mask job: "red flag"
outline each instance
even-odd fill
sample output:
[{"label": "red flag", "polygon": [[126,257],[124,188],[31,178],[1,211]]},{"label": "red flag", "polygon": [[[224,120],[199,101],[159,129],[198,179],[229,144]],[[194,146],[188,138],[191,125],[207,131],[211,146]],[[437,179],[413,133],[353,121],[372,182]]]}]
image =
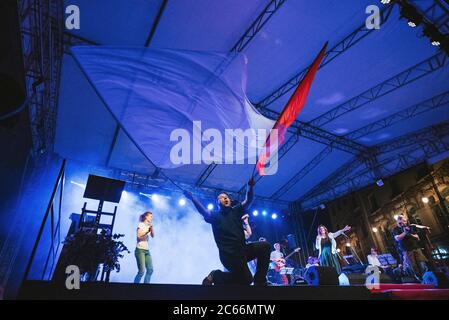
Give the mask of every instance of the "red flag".
[{"label": "red flag", "polygon": [[[292,95],[273,126],[273,129],[277,129],[278,135],[278,147],[284,142],[285,133],[292,123],[296,120],[297,116],[304,106],[316,73],[325,54],[327,43],[326,42],[303,78]],[[271,132],[267,138],[265,144],[265,150],[259,157],[256,168],[261,176],[265,175],[264,169],[266,162],[270,155],[270,140]]]}]

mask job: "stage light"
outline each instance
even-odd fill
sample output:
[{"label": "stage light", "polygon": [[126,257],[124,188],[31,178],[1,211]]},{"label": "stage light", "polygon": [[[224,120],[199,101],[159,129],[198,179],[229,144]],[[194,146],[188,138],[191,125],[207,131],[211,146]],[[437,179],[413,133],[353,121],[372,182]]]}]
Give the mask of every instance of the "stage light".
[{"label": "stage light", "polygon": [[179,199],[178,203],[180,206],[184,206],[186,204],[186,200],[184,198],[180,198],[182,199]]},{"label": "stage light", "polygon": [[425,197],[421,197],[423,198],[421,199],[424,204],[430,203],[429,202],[429,198]]},{"label": "stage light", "polygon": [[271,216],[272,219],[276,219],[277,218],[277,214],[275,213],[274,212]]},{"label": "stage light", "polygon": [[262,211],[262,215],[265,216],[267,215],[267,211],[263,210],[265,211]]},{"label": "stage light", "polygon": [[378,187],[382,187],[384,184],[383,180],[381,179],[380,179],[376,181],[376,183]]},{"label": "stage light", "polygon": [[78,183],[72,180],[71,179],[70,183],[75,185],[81,188],[85,189],[86,185],[84,184]]},{"label": "stage light", "polygon": [[351,243],[347,242],[346,245],[346,247],[351,247]]},{"label": "stage light", "polygon": [[139,191],[139,195],[143,196],[147,198],[151,199],[151,195],[149,194],[144,193],[140,192]]},{"label": "stage light", "polygon": [[320,204],[319,207],[322,211],[323,210],[327,207],[323,204]]},{"label": "stage light", "polygon": [[423,17],[413,5],[403,2],[401,5],[400,13],[401,17],[407,19],[408,21],[408,25],[413,28],[420,24],[423,20]]},{"label": "stage light", "polygon": [[373,227],[372,230],[375,234],[376,233],[378,232],[378,229],[375,227]]},{"label": "stage light", "polygon": [[152,194],[151,196],[151,200],[157,202],[160,200],[160,196],[156,194]]},{"label": "stage light", "polygon": [[254,215],[252,216],[258,216],[258,211],[256,210],[254,210],[252,214]]},{"label": "stage light", "polygon": [[337,253],[340,253],[342,251],[339,249],[340,248],[336,249]]},{"label": "stage light", "polygon": [[392,1],[390,0],[381,0],[381,3],[386,5],[387,4],[388,4]]},{"label": "stage light", "polygon": [[212,203],[210,203],[207,205],[207,209],[209,210],[213,210],[214,206]]},{"label": "stage light", "polygon": [[427,36],[430,40],[431,44],[435,46],[440,46],[443,41],[444,41],[444,37],[435,26],[431,24],[427,24],[424,28],[423,32],[425,36]]}]

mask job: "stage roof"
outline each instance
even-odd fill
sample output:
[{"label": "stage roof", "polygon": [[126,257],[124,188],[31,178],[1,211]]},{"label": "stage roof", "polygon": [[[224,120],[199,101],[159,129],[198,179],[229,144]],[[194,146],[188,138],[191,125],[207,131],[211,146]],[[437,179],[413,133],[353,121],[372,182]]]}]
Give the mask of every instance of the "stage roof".
[{"label": "stage roof", "polygon": [[[65,5],[75,4],[80,7],[81,29],[66,31],[100,45],[123,45],[144,46],[155,26],[149,47],[215,51],[230,51],[251,25],[268,6],[274,8],[272,14],[241,51],[248,59],[248,74],[247,93],[252,103],[279,112],[284,106],[292,91],[265,105],[264,101],[281,86],[308,66],[325,42],[329,40],[329,48],[336,46],[344,39],[349,46],[319,69],[305,107],[297,119],[304,125],[310,125],[315,130],[325,130],[331,137],[324,141],[300,131],[297,141],[280,160],[278,174],[259,179],[256,190],[257,195],[291,201],[301,198],[328,176],[359,155],[368,152],[369,148],[404,135],[449,121],[449,75],[449,66],[445,53],[430,44],[429,39],[422,35],[422,27],[410,28],[405,20],[400,18],[399,8],[395,5],[391,10],[377,1],[368,0],[350,1],[319,0],[315,1],[221,0],[169,0],[163,7],[163,0],[96,0],[65,0]],[[55,151],[64,157],[76,159],[99,165],[152,175],[156,170],[125,135],[105,108],[70,54],[64,54],[56,130]],[[201,185],[238,191],[245,183],[254,168],[249,165],[218,165],[203,182],[205,165],[191,165],[163,171],[172,179],[194,185],[200,181]],[[366,8],[374,3],[384,12],[379,30],[368,31],[364,25],[367,18]],[[411,1],[423,11],[434,5],[435,1]],[[334,144],[325,152],[326,147],[339,138],[350,144],[350,149]],[[404,150],[399,147],[388,151],[391,156]],[[316,165],[311,165],[320,155],[325,154]]]}]

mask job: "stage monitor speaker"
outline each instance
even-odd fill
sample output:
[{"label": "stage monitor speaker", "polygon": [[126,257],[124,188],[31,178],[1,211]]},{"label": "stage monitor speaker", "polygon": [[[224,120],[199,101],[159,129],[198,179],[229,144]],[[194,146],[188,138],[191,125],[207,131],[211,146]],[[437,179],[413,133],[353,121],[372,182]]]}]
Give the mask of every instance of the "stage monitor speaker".
[{"label": "stage monitor speaker", "polygon": [[0,124],[11,127],[18,121],[21,108],[25,100],[26,92],[24,67],[23,62],[19,14],[18,10],[17,1],[9,0],[4,1],[0,1],[0,43],[2,43],[3,50],[0,50]]},{"label": "stage monitor speaker", "polygon": [[339,285],[338,275],[334,267],[320,266],[312,266],[307,269],[304,275],[304,278],[307,283],[312,286],[325,285]]},{"label": "stage monitor speaker", "polygon": [[88,180],[84,194],[84,197],[87,198],[110,202],[119,203],[120,202],[125,183],[124,181],[93,175],[89,175]]},{"label": "stage monitor speaker", "polygon": [[428,272],[425,272],[422,278],[422,283],[424,284],[428,284],[433,285],[439,288],[449,288],[449,280],[447,276],[444,273],[440,272],[426,271]]},{"label": "stage monitor speaker", "polygon": [[[366,285],[367,275],[363,273],[343,273],[338,277],[340,286],[359,285]],[[386,274],[382,273],[383,274],[380,274],[378,283],[392,283],[394,282],[391,277]],[[373,281],[367,284],[373,285],[377,283]],[[369,279],[374,280],[373,276]]]}]

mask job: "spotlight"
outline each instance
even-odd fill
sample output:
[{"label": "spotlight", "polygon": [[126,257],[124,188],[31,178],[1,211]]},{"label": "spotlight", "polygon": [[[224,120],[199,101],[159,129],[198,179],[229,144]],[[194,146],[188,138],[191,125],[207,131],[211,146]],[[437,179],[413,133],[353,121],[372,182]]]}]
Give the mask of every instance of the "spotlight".
[{"label": "spotlight", "polygon": [[427,24],[424,28],[423,32],[425,36],[429,38],[432,45],[436,46],[440,46],[443,41],[444,41],[444,37],[435,26],[431,24]]},{"label": "spotlight", "polygon": [[155,194],[152,194],[151,196],[151,200],[155,202],[158,202],[160,199],[159,195]]},{"label": "spotlight", "polygon": [[351,247],[351,243],[347,242],[346,245],[346,247]]},{"label": "spotlight", "polygon": [[143,196],[147,198],[151,199],[151,195],[149,194],[144,193],[140,192],[139,191],[139,195]]},{"label": "spotlight", "polygon": [[378,229],[375,227],[373,227],[372,230],[375,234],[376,233],[378,232]]},{"label": "spotlight", "polygon": [[180,198],[182,199],[179,199],[178,203],[180,206],[184,206],[186,204],[186,200],[184,198]]},{"label": "spotlight", "polygon": [[387,4],[388,4],[392,1],[390,0],[381,0],[381,3],[386,5]]},{"label": "spotlight", "polygon": [[319,207],[322,211],[323,210],[327,207],[323,204],[320,204]]},{"label": "spotlight", "polygon": [[339,249],[340,248],[336,249],[337,253],[340,253],[342,251]]},{"label": "spotlight", "polygon": [[400,13],[401,17],[407,19],[408,21],[408,25],[413,28],[417,26],[423,21],[423,17],[414,6],[408,3],[402,1],[401,6]]},{"label": "spotlight", "polygon": [[263,210],[265,211],[262,211],[262,215],[265,216],[267,215],[267,211]]},{"label": "spotlight", "polygon": [[277,218],[277,214],[275,213],[274,212],[271,216],[272,219],[276,219]]},{"label": "spotlight", "polygon": [[258,211],[256,210],[254,210],[252,214],[254,215],[252,216],[258,216]]},{"label": "spotlight", "polygon": [[421,197],[423,198],[421,199],[424,204],[430,203],[429,202],[429,198],[425,197]]},{"label": "spotlight", "polygon": [[380,179],[376,181],[376,183],[378,187],[382,187],[384,184],[383,180],[381,179]]},{"label": "spotlight", "polygon": [[70,183],[75,185],[81,188],[84,188],[85,190],[86,185],[76,182],[72,180],[71,179]]},{"label": "spotlight", "polygon": [[209,210],[212,210],[214,207],[215,206],[211,203],[210,202],[207,206],[208,211]]}]

